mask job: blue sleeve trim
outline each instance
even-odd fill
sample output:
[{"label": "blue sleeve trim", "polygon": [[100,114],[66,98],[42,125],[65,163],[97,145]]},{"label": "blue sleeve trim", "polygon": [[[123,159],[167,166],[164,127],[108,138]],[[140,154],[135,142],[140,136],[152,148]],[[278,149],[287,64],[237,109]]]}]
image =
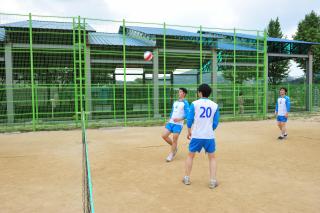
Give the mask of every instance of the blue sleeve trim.
[{"label": "blue sleeve trim", "polygon": [[218,126],[219,122],[219,120],[220,116],[219,107],[218,107],[214,115],[213,122],[213,126],[212,127],[214,131]]},{"label": "blue sleeve trim", "polygon": [[195,113],[194,105],[193,102],[190,106],[189,111],[187,118],[187,127],[190,128],[191,128],[192,125],[194,121],[194,117]]},{"label": "blue sleeve trim", "polygon": [[285,98],[286,100],[286,104],[287,112],[290,112],[291,102],[290,104],[290,99],[287,95]]},{"label": "blue sleeve trim", "polygon": [[186,119],[189,113],[189,105],[188,101],[185,100],[184,103],[184,109],[185,117],[184,118]]}]

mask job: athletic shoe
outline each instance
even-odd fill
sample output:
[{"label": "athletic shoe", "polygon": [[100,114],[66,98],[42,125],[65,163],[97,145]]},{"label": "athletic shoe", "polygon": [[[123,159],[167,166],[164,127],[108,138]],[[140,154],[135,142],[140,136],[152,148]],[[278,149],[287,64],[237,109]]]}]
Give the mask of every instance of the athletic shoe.
[{"label": "athletic shoe", "polygon": [[287,137],[288,136],[287,132],[285,135],[284,133],[284,137]]},{"label": "athletic shoe", "polygon": [[278,137],[279,140],[281,140],[285,138],[285,137],[281,135],[281,136]]},{"label": "athletic shoe", "polygon": [[177,147],[173,154],[173,156],[174,158],[176,154],[178,150],[178,149]]},{"label": "athletic shoe", "polygon": [[191,184],[190,179],[190,177],[188,176],[184,176],[183,180],[181,181],[186,185],[190,185]]},{"label": "athletic shoe", "polygon": [[167,162],[171,162],[175,156],[177,152],[177,148],[173,154],[171,151],[166,159]]},{"label": "athletic shoe", "polygon": [[212,189],[218,186],[218,184],[217,180],[213,179],[211,179],[209,184],[209,188]]}]

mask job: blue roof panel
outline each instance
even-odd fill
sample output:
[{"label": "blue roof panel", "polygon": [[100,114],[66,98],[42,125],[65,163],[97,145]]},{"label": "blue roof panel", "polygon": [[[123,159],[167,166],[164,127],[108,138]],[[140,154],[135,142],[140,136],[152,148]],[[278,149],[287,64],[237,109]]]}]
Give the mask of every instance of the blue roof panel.
[{"label": "blue roof panel", "polygon": [[[267,37],[267,41],[274,42],[292,43],[307,44],[311,44],[309,45],[316,44],[320,44],[320,43],[312,42],[302,41],[296,40],[292,40],[281,38]],[[240,38],[251,39],[256,40],[257,39],[257,35],[246,34],[240,33],[236,33],[236,37]],[[203,32],[205,33],[217,35],[233,37],[234,35],[234,33],[228,32],[222,32],[206,31],[208,32]],[[260,39],[261,39],[265,38],[261,36]]]},{"label": "blue roof panel", "polygon": [[313,45],[314,44],[320,44],[320,43],[316,42],[311,42],[296,40],[292,40],[281,38],[268,37],[267,40],[267,41],[274,42],[279,42],[292,43],[307,44]]},{"label": "blue roof panel", "polygon": [[[123,38],[122,34],[108,33],[103,33],[91,32],[93,33],[89,33],[89,44],[94,45],[103,45],[118,46],[122,46],[123,44]],[[127,36],[126,37],[126,46],[134,46],[151,47],[155,46],[155,43],[149,40],[145,40],[134,38]]]},{"label": "blue roof panel", "polygon": [[[73,28],[73,23],[71,22],[62,22],[48,21],[44,21],[32,20],[32,28],[37,29],[47,29],[66,30],[72,30]],[[29,21],[21,21],[17,22],[14,22],[0,25],[2,27],[6,27],[25,28],[29,28]],[[86,27],[87,31],[96,31],[88,24],[86,24]]]}]

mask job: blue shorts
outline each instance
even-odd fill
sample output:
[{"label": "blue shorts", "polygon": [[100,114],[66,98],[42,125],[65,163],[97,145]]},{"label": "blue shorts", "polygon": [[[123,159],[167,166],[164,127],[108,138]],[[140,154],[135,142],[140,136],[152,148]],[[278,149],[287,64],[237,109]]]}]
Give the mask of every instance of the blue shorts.
[{"label": "blue shorts", "polygon": [[202,139],[192,138],[189,145],[189,151],[192,152],[200,152],[204,147],[204,150],[208,153],[214,153],[216,149],[215,146],[215,139]]},{"label": "blue shorts", "polygon": [[180,125],[179,125],[171,123],[167,123],[165,127],[167,129],[171,132],[173,133],[177,133],[180,134],[182,130],[182,127],[184,126]]},{"label": "blue shorts", "polygon": [[277,121],[280,122],[287,122],[288,119],[284,116],[277,116]]}]

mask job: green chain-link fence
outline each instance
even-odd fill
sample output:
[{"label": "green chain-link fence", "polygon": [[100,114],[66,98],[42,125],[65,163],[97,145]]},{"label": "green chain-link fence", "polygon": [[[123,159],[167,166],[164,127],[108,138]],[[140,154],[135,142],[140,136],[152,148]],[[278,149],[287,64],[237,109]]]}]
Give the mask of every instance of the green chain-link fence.
[{"label": "green chain-link fence", "polygon": [[[18,128],[34,130],[47,128],[80,127],[79,111],[86,110],[88,124],[105,126],[118,125],[129,125],[162,122],[169,116],[173,100],[177,98],[178,87],[186,87],[189,91],[187,98],[190,102],[196,99],[196,87],[202,83],[209,83],[213,89],[211,98],[219,104],[223,116],[234,118],[248,116],[259,118],[265,117],[267,112],[274,107],[277,87],[267,85],[266,65],[267,49],[266,33],[262,31],[212,28],[200,26],[185,26],[165,24],[147,23],[94,19],[79,17],[61,17],[26,15],[0,14],[0,128],[6,130]],[[292,85],[289,90],[292,97],[294,110],[304,110],[304,85]],[[314,85],[314,104],[319,106],[319,85]],[[153,60],[144,61],[143,54],[147,51],[153,52]],[[242,33],[253,35],[254,39],[241,38]]]}]

